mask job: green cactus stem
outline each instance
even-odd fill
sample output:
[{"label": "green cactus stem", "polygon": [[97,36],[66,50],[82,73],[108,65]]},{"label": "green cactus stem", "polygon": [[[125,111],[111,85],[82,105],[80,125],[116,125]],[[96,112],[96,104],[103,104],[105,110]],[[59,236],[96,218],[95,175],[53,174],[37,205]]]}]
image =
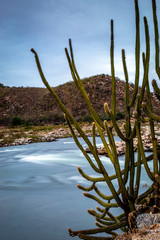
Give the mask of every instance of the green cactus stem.
[{"label": "green cactus stem", "polygon": [[110,54],[111,64],[111,68],[112,84],[112,91],[111,106],[111,110],[114,117],[115,117],[116,109],[116,85],[115,76],[114,61],[114,23],[112,19],[111,22],[111,39]]},{"label": "green cactus stem", "polygon": [[155,57],[156,71],[159,78],[160,80],[160,73],[159,58],[159,38],[158,23],[157,19],[156,6],[156,1],[154,0],[152,0],[153,17],[154,25],[155,41]]},{"label": "green cactus stem", "polygon": [[157,80],[152,80],[152,85],[154,90],[155,96],[156,96],[159,101],[160,99],[160,87],[159,89],[156,81]]},{"label": "green cactus stem", "polygon": [[136,68],[135,73],[135,84],[133,93],[132,98],[129,105],[131,108],[134,104],[136,99],[136,97],[138,90],[139,80],[140,64],[140,30],[139,15],[139,11],[138,0],[135,0],[135,5],[136,21],[136,38],[135,55],[135,70]]}]

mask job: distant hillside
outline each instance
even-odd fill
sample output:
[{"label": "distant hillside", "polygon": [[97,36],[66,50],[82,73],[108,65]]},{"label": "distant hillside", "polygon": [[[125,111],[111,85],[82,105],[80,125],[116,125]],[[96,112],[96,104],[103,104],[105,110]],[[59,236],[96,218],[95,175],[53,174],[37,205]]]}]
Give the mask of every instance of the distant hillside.
[{"label": "distant hillside", "polygon": [[[58,106],[56,102],[46,88],[39,88],[5,87],[0,83],[0,125],[10,125],[13,121],[13,120],[17,121],[17,119],[23,124],[41,124],[50,123],[55,124],[59,123],[63,121],[63,114]],[[82,80],[83,84],[95,110],[104,118],[104,103],[108,101],[109,107],[111,104],[111,91],[112,87],[111,82],[111,76],[102,74],[88,78]],[[74,83],[75,82],[69,82],[55,88],[56,92],[62,101],[77,120],[85,120],[89,119],[89,112],[87,107],[83,99],[79,93]],[[117,112],[125,113],[124,112],[125,82],[116,79],[117,103]],[[155,98],[153,96],[153,101],[154,111],[159,112],[158,104]],[[130,94],[132,94],[134,85],[130,83]]]}]

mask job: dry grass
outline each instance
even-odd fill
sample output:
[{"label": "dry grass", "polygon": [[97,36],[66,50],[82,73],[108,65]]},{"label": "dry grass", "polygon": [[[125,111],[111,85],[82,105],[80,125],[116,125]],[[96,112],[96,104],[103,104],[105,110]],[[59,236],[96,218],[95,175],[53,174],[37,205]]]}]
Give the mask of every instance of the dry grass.
[{"label": "dry grass", "polygon": [[142,229],[141,230],[135,229],[131,232],[126,233],[118,236],[117,240],[160,240],[160,223],[156,224],[155,224],[150,227],[145,227]]}]

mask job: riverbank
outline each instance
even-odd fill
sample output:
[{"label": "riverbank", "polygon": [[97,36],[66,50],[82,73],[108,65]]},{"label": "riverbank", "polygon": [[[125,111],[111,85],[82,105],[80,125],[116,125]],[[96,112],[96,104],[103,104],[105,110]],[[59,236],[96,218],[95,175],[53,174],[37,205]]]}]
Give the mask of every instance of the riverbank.
[{"label": "riverbank", "polygon": [[[4,127],[0,126],[0,147],[14,146],[40,142],[51,142],[57,140],[55,139],[71,137],[70,129],[69,129],[67,125],[63,124],[64,125],[55,125],[33,126],[28,126],[8,127]],[[90,123],[82,123],[80,125],[83,131],[85,132],[86,136],[92,136],[92,124]],[[150,133],[149,126],[150,125],[142,125],[141,131],[143,136],[147,138],[148,138]],[[124,132],[124,127],[123,129],[124,124],[124,120],[119,120],[117,123],[123,134]],[[157,136],[160,136],[160,124],[156,124],[155,127],[155,132]],[[79,136],[78,132],[76,131],[75,131],[77,136]],[[113,129],[113,132],[116,136],[116,131],[115,133]],[[99,135],[97,131],[96,133],[98,135]]]},{"label": "riverbank", "polygon": [[[32,143],[45,142],[51,142],[57,140],[55,139],[71,137],[70,129],[69,129],[67,125],[45,125],[43,126],[28,126],[8,127],[0,127],[0,147],[14,146],[19,145],[23,145]],[[90,137],[92,129],[92,124],[81,124],[81,126],[86,135]],[[78,133],[76,133],[77,135],[78,137]]]}]

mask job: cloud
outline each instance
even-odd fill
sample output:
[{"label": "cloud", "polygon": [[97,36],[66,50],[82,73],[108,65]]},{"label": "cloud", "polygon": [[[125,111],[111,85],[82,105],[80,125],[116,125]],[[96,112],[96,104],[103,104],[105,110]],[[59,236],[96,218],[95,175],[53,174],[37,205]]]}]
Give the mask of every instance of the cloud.
[{"label": "cloud", "polygon": [[[115,66],[116,76],[124,79],[123,69],[121,59],[121,49],[126,48],[127,65],[129,71],[130,81],[134,81],[134,64],[135,32],[134,1],[114,0],[75,0],[48,0],[44,1],[28,0],[16,0],[12,1],[8,0],[2,0],[1,6],[0,25],[1,36],[0,39],[0,65],[1,69],[0,76],[1,82],[7,85],[13,85],[18,86],[21,82],[25,86],[42,86],[37,80],[39,77],[35,64],[33,55],[30,52],[30,48],[35,48],[39,55],[45,73],[48,80],[53,85],[61,84],[71,79],[71,77],[64,51],[64,47],[68,45],[68,38],[72,38],[76,61],[81,76],[84,77],[102,73],[110,74],[110,19],[114,19],[115,51]],[[149,21],[152,21],[151,0],[146,0],[144,5],[143,1],[139,1],[141,12],[141,35],[144,35],[143,15],[149,16]],[[153,24],[149,24],[152,39],[151,46],[153,39]],[[144,38],[142,37],[142,50],[145,50]],[[156,9],[160,11],[160,5]],[[150,74],[153,75],[153,67]],[[55,79],[53,84],[51,79]]]}]

